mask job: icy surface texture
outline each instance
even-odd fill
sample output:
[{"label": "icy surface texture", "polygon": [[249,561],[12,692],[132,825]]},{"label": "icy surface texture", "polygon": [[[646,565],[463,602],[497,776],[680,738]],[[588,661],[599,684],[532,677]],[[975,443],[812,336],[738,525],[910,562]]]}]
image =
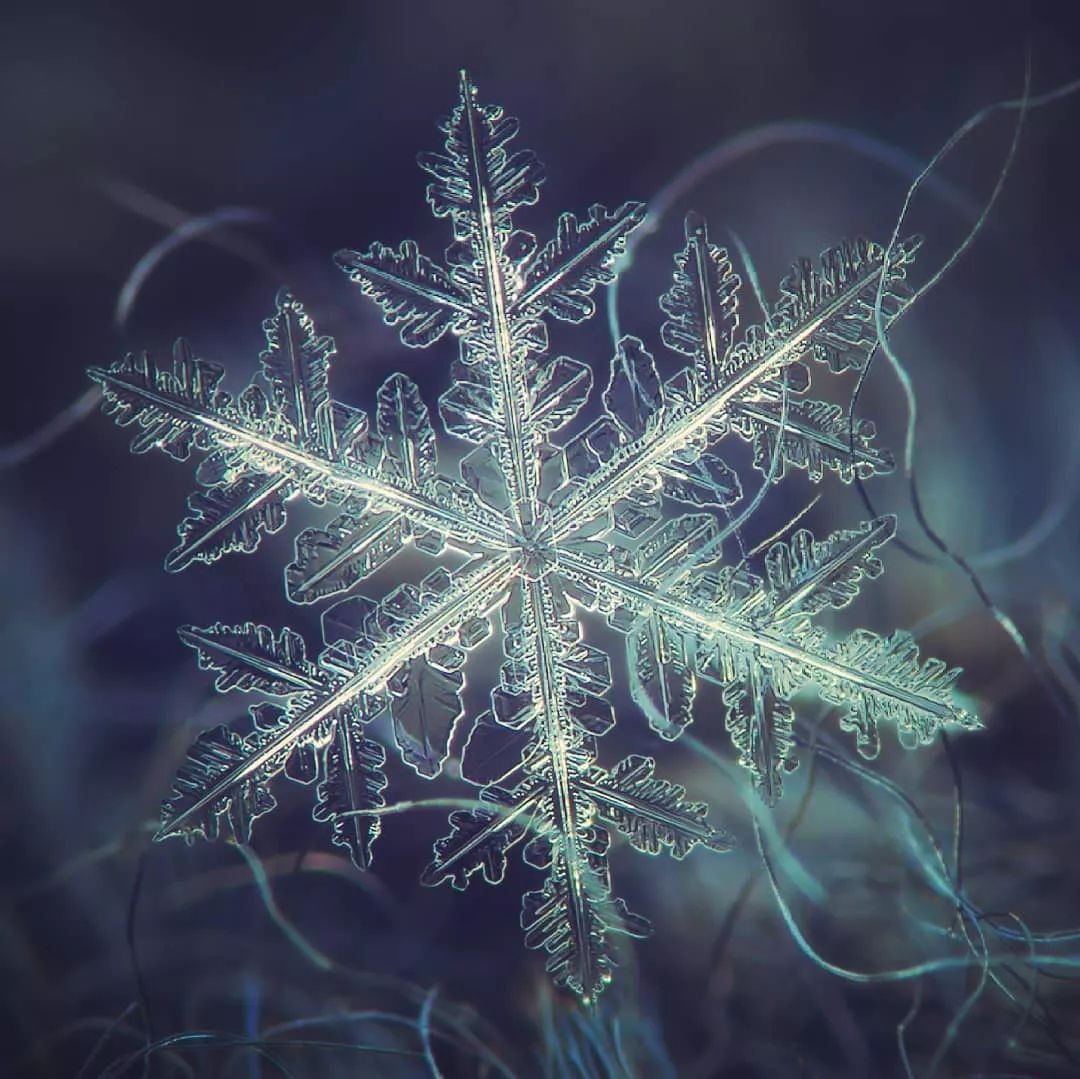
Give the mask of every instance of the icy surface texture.
[{"label": "icy surface texture", "polygon": [[[543,879],[523,900],[521,922],[528,947],[544,950],[553,981],[591,1000],[612,977],[614,932],[642,937],[649,925],[613,894],[607,855],[614,831],[643,853],[682,857],[697,845],[724,852],[731,838],[707,821],[707,808],[639,755],[602,767],[597,745],[613,726],[610,657],[583,638],[582,617],[591,611],[625,635],[632,693],[660,739],[676,739],[692,720],[698,683],[719,683],[731,742],[763,800],[773,804],[795,762],[791,697],[807,686],[838,707],[862,754],[875,755],[882,725],[893,725],[905,747],[929,743],[940,728],[978,726],[952,698],[956,671],[920,657],[910,636],[858,632],[836,641],[813,623],[818,611],[845,606],[883,568],[877,554],[895,530],[885,517],[818,539],[803,529],[770,546],[757,573],[721,559],[726,514],[743,496],[740,478],[724,460],[725,445],[749,441],[757,470],[778,479],[788,467],[849,480],[891,467],[866,421],[850,431],[842,409],[809,396],[810,373],[862,368],[875,343],[874,302],[888,323],[904,309],[913,243],[892,250],[858,239],[796,263],[764,325],[739,326],[740,282],[725,251],[710,241],[704,221],[690,216],[670,287],[660,300],[666,381],[641,339],[619,341],[606,386],[594,390],[590,365],[548,352],[545,320],[584,321],[645,209],[636,203],[560,216],[546,244],[514,226],[514,212],[537,201],[542,170],[534,154],[514,147],[517,122],[481,102],[464,73],[441,152],[421,156],[431,210],[451,227],[451,242],[440,264],[409,241],[337,253],[337,262],[413,349],[453,334],[461,347],[434,412],[404,373],[385,380],[369,413],[333,399],[329,378],[335,349],[289,292],[279,293],[255,380],[235,398],[220,389],[223,371],[178,342],[170,365],[134,355],[93,374],[117,423],[133,428],[136,453],[155,447],[178,459],[204,454],[168,570],[255,548],[264,534],[284,529],[290,500],[330,506],[325,526],[301,531],[285,575],[287,597],[296,605],[333,601],[323,615],[323,642],[314,650],[296,631],[251,624],[180,629],[219,690],[255,694],[246,724],[204,732],[191,749],[165,802],[159,836],[250,838],[253,821],[272,810],[280,776],[311,787],[314,813],[360,869],[370,866],[386,794],[386,749],[368,733],[371,720],[387,712],[402,760],[423,777],[439,775],[464,712],[461,696],[470,650],[497,631],[504,658],[490,689],[490,708],[470,720],[460,774],[480,791],[476,808],[453,811],[422,881],[463,888],[477,875],[498,884],[514,846]],[[433,559],[429,574],[376,600],[358,593],[364,580],[410,544]],[[454,475],[439,466],[437,425],[472,446]],[[469,557],[451,572],[436,562],[447,545]]]}]

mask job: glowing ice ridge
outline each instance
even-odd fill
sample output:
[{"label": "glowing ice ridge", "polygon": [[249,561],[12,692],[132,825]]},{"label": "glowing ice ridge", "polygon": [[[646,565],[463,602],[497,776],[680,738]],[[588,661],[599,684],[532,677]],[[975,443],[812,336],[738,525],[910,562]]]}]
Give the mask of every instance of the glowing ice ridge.
[{"label": "glowing ice ridge", "polygon": [[810,359],[837,371],[864,366],[875,342],[874,302],[888,323],[902,311],[914,242],[892,250],[858,239],[796,264],[765,324],[738,331],[739,279],[699,218],[691,217],[663,308],[662,342],[688,363],[664,382],[642,341],[626,336],[617,345],[599,416],[571,437],[555,438],[588,405],[594,380],[588,364],[547,353],[545,316],[576,323],[594,314],[594,289],[613,280],[613,263],[645,212],[639,203],[562,215],[546,245],[513,226],[514,210],[537,200],[542,168],[531,152],[510,150],[518,125],[497,107],[481,105],[464,73],[442,153],[421,156],[431,210],[453,227],[443,266],[411,243],[337,253],[337,262],[412,347],[423,348],[451,332],[461,345],[437,409],[445,432],[473,445],[455,477],[439,471],[436,436],[425,401],[409,377],[394,373],[379,389],[373,418],[332,398],[327,377],[334,349],[288,292],[279,293],[257,379],[235,399],[218,388],[224,372],[177,342],[171,367],[156,367],[144,354],[92,372],[117,423],[136,426],[135,453],[156,447],[178,459],[205,452],[168,570],[256,547],[262,535],[282,529],[291,498],[339,507],[328,526],[301,531],[285,575],[287,598],[300,605],[343,595],[410,544],[434,559],[448,544],[470,557],[453,573],[439,566],[379,600],[350,594],[323,613],[323,648],[313,657],[297,632],[251,624],[179,630],[219,689],[259,693],[243,732],[221,727],[200,735],[175,779],[157,838],[232,835],[246,843],[254,820],[275,807],[270,781],[279,774],[314,787],[315,813],[360,869],[370,865],[386,785],[384,748],[366,733],[371,720],[388,709],[402,759],[424,777],[440,773],[458,722],[467,653],[492,632],[489,616],[498,611],[504,658],[487,710],[473,722],[461,763],[462,778],[480,788],[481,808],[455,811],[422,880],[463,888],[474,872],[499,883],[513,845],[546,877],[541,889],[525,894],[521,919],[528,947],[545,949],[554,981],[592,999],[611,978],[613,931],[642,937],[649,925],[611,894],[607,849],[614,829],[641,851],[682,857],[697,844],[722,852],[732,844],[681,786],[655,776],[653,759],[633,755],[606,769],[597,762],[597,743],[614,725],[609,657],[582,639],[581,612],[597,611],[626,636],[633,693],[661,738],[676,739],[691,720],[696,683],[703,678],[722,684],[727,731],[765,802],[774,802],[794,761],[790,696],[807,685],[839,707],[863,754],[876,754],[880,721],[892,721],[906,746],[929,742],[941,726],[978,726],[952,699],[956,673],[934,659],[920,664],[912,638],[859,631],[834,641],[811,623],[816,611],[848,605],[862,580],[882,572],[876,552],[896,526],[885,517],[817,541],[804,529],[767,550],[762,577],[721,563],[719,514],[741,498],[740,479],[716,452],[724,438],[750,440],[757,469],[775,476],[787,465],[848,480],[892,467],[865,420],[850,433],[841,408],[807,398]]}]

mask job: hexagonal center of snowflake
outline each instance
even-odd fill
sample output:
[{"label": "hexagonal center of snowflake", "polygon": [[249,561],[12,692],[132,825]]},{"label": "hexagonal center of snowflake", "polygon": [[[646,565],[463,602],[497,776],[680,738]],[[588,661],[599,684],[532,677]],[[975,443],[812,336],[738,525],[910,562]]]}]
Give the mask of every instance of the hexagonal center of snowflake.
[{"label": "hexagonal center of snowflake", "polygon": [[557,548],[554,541],[554,532],[550,517],[546,515],[536,521],[527,523],[515,538],[516,542],[512,552],[513,565],[518,574],[528,580],[537,580],[545,576],[557,567]]}]

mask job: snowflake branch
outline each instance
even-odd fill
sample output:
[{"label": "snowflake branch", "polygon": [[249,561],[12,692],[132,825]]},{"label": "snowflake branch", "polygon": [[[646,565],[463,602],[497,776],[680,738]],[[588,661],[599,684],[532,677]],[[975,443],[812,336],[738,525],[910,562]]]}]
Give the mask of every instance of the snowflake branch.
[{"label": "snowflake branch", "polygon": [[703,643],[727,641],[744,651],[757,650],[810,675],[809,680],[825,686],[836,684],[850,692],[863,692],[923,714],[936,725],[953,725],[971,729],[979,726],[978,721],[961,707],[944,696],[944,690],[934,695],[909,688],[904,680],[847,663],[833,653],[819,652],[767,628],[758,628],[725,615],[703,610],[680,598],[658,592],[650,584],[616,575],[599,561],[576,555],[560,555],[560,565],[567,571],[601,586],[610,605],[624,604],[639,612],[651,612],[698,636]]}]

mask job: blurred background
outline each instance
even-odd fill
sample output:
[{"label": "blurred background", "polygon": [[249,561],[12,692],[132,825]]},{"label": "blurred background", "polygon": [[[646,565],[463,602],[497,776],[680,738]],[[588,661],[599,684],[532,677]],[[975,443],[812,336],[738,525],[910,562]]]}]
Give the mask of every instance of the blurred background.
[{"label": "blurred background", "polygon": [[[1079,94],[1039,108],[990,114],[915,194],[905,229],[927,237],[914,280],[927,281],[969,233],[1010,162],[1001,194],[972,246],[894,335],[918,400],[915,462],[925,517],[1023,637],[1019,648],[966,574],[919,529],[903,470],[866,484],[874,509],[901,515],[884,578],[867,588],[844,623],[913,630],[929,653],[966,669],[959,684],[987,730],[909,755],[892,741],[865,772],[824,707],[808,697],[800,715],[803,763],[764,829],[787,923],[753,836],[754,810],[724,733],[719,702],[705,694],[686,744],[657,749],[622,688],[612,752],[653,750],[739,841],[735,853],[657,862],[618,846],[612,859],[617,891],[655,923],[654,937],[628,951],[614,987],[591,1013],[553,991],[518,930],[519,897],[536,876],[516,865],[501,888],[423,889],[417,879],[446,823],[443,810],[387,818],[371,874],[357,874],[310,818],[306,791],[293,788],[257,827],[253,848],[147,844],[173,771],[199,730],[239,717],[243,702],[214,696],[174,627],[252,620],[317,632],[316,612],[288,608],[279,579],[304,513],[256,553],[170,576],[160,569],[193,482],[191,467],[128,454],[128,438],[94,410],[84,370],[145,347],[160,358],[181,333],[242,386],[253,370],[277,287],[288,283],[338,345],[335,395],[364,406],[388,372],[405,370],[432,403],[446,385],[453,343],[408,353],[329,258],[336,249],[413,238],[433,256],[448,241],[443,223],[429,217],[415,153],[440,146],[435,124],[454,106],[458,68],[468,67],[484,100],[504,104],[548,169],[541,201],[521,221],[545,237],[560,211],[660,197],[618,290],[618,325],[658,347],[659,308],[688,208],[706,213],[718,242],[743,244],[770,298],[791,260],[858,232],[886,241],[915,174],[970,115],[1023,91],[1027,50],[1034,95],[1080,77],[1080,11],[1075,4],[677,0],[468,3],[8,5],[0,38],[0,295],[8,333],[0,417],[0,867],[0,1072],[19,1076],[669,1075],[707,1077],[1080,1075],[1080,873],[1077,869],[1080,659],[1076,498],[1080,475],[1080,209]],[[879,356],[857,404],[901,460],[907,411],[896,376]],[[779,527],[817,492],[792,475],[745,528],[748,548]],[[807,522],[822,531],[866,518],[862,496],[829,476]],[[605,316],[553,336],[555,347],[605,369],[613,345]],[[425,786],[391,763],[391,798],[462,793],[450,780]],[[401,573],[397,563],[364,590],[376,595]],[[965,916],[950,896],[960,875]]]}]

